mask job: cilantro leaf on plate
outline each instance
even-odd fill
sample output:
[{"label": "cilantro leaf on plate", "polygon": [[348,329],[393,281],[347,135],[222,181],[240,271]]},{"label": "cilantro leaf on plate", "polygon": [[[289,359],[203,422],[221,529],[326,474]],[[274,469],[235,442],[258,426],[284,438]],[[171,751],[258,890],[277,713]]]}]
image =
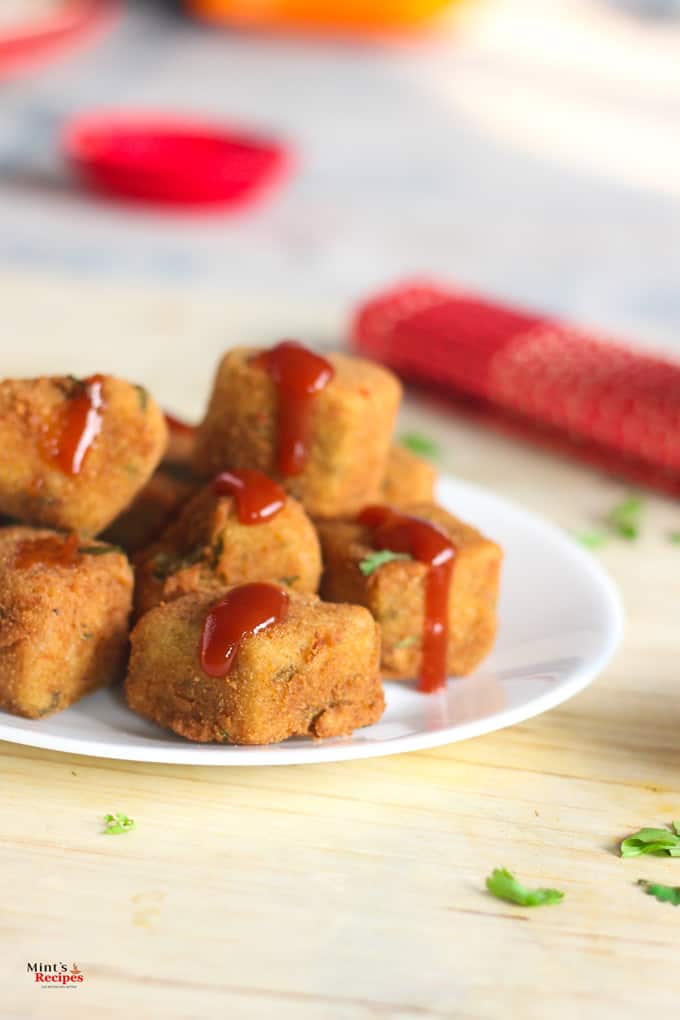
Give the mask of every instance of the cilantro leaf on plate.
[{"label": "cilantro leaf on plate", "polygon": [[564,893],[555,889],[545,888],[529,889],[523,885],[506,869],[495,869],[486,880],[486,888],[493,895],[500,899],[523,906],[534,906],[554,904],[559,902],[564,898]]}]

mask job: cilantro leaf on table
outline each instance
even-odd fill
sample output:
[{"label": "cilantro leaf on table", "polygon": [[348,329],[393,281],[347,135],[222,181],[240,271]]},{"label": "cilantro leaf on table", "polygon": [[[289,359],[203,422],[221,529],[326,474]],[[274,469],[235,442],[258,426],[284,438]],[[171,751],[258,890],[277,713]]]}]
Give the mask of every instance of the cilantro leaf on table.
[{"label": "cilantro leaf on table", "polygon": [[380,550],[367,555],[359,564],[359,568],[364,576],[369,576],[386,563],[396,560],[409,560],[413,558],[407,553],[399,553],[388,550]]},{"label": "cilantro leaf on table", "polygon": [[607,517],[607,524],[622,538],[631,541],[638,537],[641,522],[640,518],[644,505],[643,498],[632,495],[627,498],[612,508]]},{"label": "cilantro leaf on table", "polygon": [[680,821],[673,821],[673,829],[643,828],[623,840],[620,845],[620,853],[622,858],[628,858],[645,855],[680,857]]},{"label": "cilantro leaf on table", "polygon": [[604,533],[600,531],[585,531],[587,532],[575,533],[574,538],[587,548],[596,548],[600,547],[606,543],[606,537]]},{"label": "cilantro leaf on table", "polygon": [[120,834],[131,831],[135,828],[135,821],[123,813],[119,812],[113,814],[106,814],[104,817],[104,827],[103,834]]},{"label": "cilantro leaf on table", "polygon": [[432,459],[436,459],[440,454],[440,448],[432,439],[418,432],[410,432],[399,436],[399,444],[409,450],[416,455]]},{"label": "cilantro leaf on table", "polygon": [[500,899],[523,906],[537,906],[558,903],[563,899],[564,893],[555,889],[545,888],[529,889],[523,885],[506,869],[495,869],[486,880],[486,888],[493,895]]},{"label": "cilantro leaf on table", "polygon": [[651,895],[661,902],[668,902],[675,906],[680,905],[680,887],[672,887],[657,883],[653,883],[643,879],[639,879],[638,883],[648,895]]}]

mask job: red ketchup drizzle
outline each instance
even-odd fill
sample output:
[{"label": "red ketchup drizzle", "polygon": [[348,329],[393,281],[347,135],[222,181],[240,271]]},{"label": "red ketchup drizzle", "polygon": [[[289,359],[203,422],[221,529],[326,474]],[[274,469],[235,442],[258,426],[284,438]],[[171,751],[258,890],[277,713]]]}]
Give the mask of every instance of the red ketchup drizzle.
[{"label": "red ketchup drizzle", "polygon": [[214,480],[214,491],[217,496],[228,495],[234,497],[238,516],[240,523],[246,525],[256,525],[268,522],[283,508],[286,498],[284,490],[264,473],[254,469],[241,469],[220,473]]},{"label": "red ketchup drizzle", "polygon": [[102,426],[102,412],[104,405],[102,392],[103,376],[98,374],[77,382],[74,394],[68,397],[64,406],[45,430],[42,442],[43,453],[65,474],[72,477],[79,475],[87,455]]},{"label": "red ketchup drizzle", "polygon": [[200,649],[200,660],[202,669],[209,677],[222,678],[229,673],[243,639],[285,620],[288,614],[289,598],[286,592],[275,585],[264,583],[249,583],[234,588],[209,610],[204,623]]},{"label": "red ketchup drizzle", "polygon": [[447,673],[448,631],[448,600],[456,549],[447,534],[438,526],[424,519],[399,513],[386,506],[368,506],[359,515],[358,520],[373,530],[373,545],[378,548],[408,554],[428,567],[425,595],[425,615],[421,670],[419,688],[423,692],[434,692],[445,685]]},{"label": "red ketchup drizzle", "polygon": [[66,537],[49,536],[24,540],[18,545],[14,560],[14,566],[18,569],[26,569],[36,564],[67,567],[75,566],[79,557],[79,542],[77,534],[73,533]]},{"label": "red ketchup drizzle", "polygon": [[300,474],[304,468],[308,454],[311,426],[311,419],[314,399],[330,382],[335,374],[333,366],[324,358],[316,354],[295,341],[283,341],[271,349],[255,356],[252,361],[269,373],[277,388],[279,401],[278,424],[279,435],[278,462],[279,469],[284,476],[292,476]]}]

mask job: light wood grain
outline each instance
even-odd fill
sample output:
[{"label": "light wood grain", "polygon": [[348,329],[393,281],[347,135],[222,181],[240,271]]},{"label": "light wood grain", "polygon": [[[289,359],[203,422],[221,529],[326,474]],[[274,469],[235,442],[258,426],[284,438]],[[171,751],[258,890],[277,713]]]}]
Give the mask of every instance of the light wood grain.
[{"label": "light wood grain", "polygon": [[[271,769],[218,769],[108,762],[0,744],[0,865],[3,882],[0,918],[0,1014],[4,1020],[106,1017],[193,1019],[213,1016],[351,1020],[438,1018],[543,1020],[676,1015],[680,978],[677,962],[680,910],[658,903],[634,886],[639,876],[680,884],[680,862],[667,860],[621,861],[614,852],[617,840],[642,824],[665,824],[680,813],[680,700],[677,608],[680,603],[680,549],[668,543],[667,531],[680,526],[680,507],[652,498],[639,543],[612,542],[597,554],[621,587],[628,615],[625,641],[613,664],[592,688],[553,712],[506,731],[441,749],[372,761]],[[135,353],[140,352],[138,377],[178,411],[197,413],[217,350],[249,332],[259,339],[296,329],[327,342],[342,329],[339,309],[246,307],[217,294],[194,295],[0,275],[4,371],[54,369],[130,371]],[[445,443],[445,468],[500,490],[567,528],[584,529],[625,491],[624,486],[412,400],[403,417]],[[484,877],[502,864],[530,883],[549,883],[567,892],[561,906],[532,911],[501,903],[484,893]],[[85,973],[84,985],[72,990],[40,989],[26,972],[27,960],[74,960]],[[138,821],[135,833],[115,838],[101,835],[101,815],[122,809]],[[34,338],[21,349],[10,338]]]}]

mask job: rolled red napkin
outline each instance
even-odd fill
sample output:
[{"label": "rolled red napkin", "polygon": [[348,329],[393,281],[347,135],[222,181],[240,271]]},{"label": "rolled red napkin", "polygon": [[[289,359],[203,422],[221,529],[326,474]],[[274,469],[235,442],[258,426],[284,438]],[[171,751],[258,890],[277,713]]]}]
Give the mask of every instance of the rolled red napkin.
[{"label": "rolled red napkin", "polygon": [[610,470],[671,491],[680,491],[680,365],[632,350],[621,344],[548,318],[493,303],[476,295],[428,283],[409,283],[394,287],[361,305],[352,323],[352,343],[357,351],[389,366],[407,381],[435,386],[440,391],[470,395],[576,443],[580,451]]}]

